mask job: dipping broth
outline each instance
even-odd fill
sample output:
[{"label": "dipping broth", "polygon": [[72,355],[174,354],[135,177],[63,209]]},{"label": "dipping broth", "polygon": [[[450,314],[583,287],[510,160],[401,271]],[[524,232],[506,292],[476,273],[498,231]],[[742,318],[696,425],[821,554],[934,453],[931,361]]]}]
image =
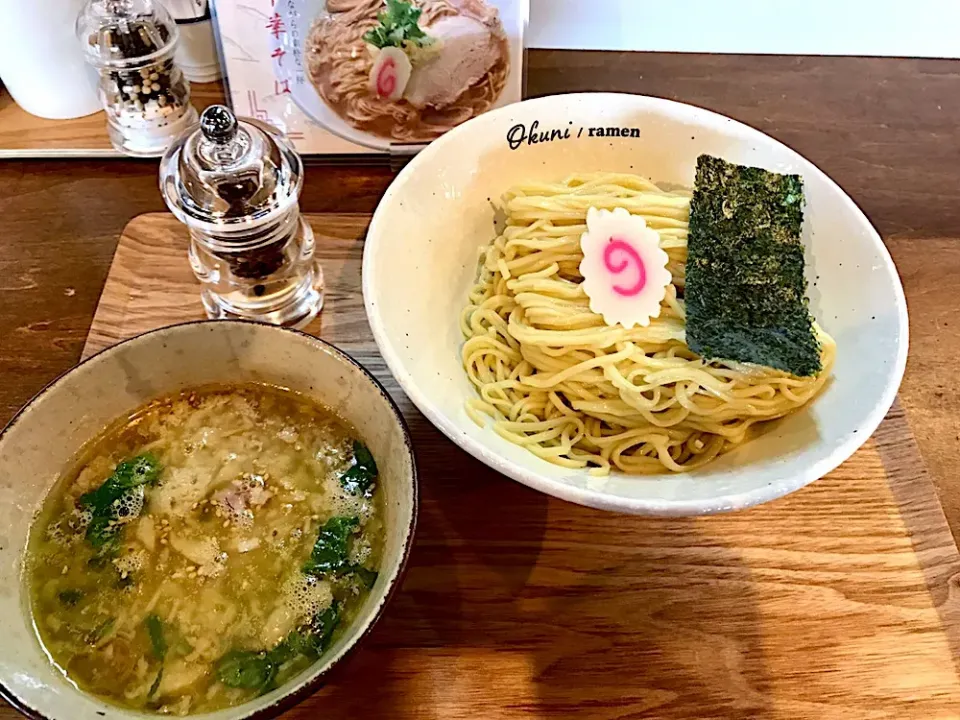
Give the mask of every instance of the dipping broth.
[{"label": "dipping broth", "polygon": [[58,667],[80,688],[117,705],[164,714],[185,715],[237,705],[280,686],[310,666],[354,618],[376,580],[383,542],[382,492],[376,491],[376,464],[355,433],[328,410],[293,393],[263,386],[201,388],[152,402],[109,429],[91,444],[50,494],[32,532],[26,568],[35,624],[44,647]]}]

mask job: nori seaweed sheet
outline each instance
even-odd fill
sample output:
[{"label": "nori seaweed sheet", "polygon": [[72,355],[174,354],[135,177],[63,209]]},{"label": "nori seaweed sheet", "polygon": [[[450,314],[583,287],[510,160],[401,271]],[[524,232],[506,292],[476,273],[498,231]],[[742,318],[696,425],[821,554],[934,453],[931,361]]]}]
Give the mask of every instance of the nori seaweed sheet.
[{"label": "nori seaweed sheet", "polygon": [[703,358],[747,362],[779,369],[798,376],[812,376],[821,370],[820,348],[808,309],[804,271],[804,250],[800,237],[803,214],[803,185],[799,175],[783,175],[757,168],[736,165],[708,155],[701,155],[697,162],[695,187],[691,202],[685,289],[687,345]]}]

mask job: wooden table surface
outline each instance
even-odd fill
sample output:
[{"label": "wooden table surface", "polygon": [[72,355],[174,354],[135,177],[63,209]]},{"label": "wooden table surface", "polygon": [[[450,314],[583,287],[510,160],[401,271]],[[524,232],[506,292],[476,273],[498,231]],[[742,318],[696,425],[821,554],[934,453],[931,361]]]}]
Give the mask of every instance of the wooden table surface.
[{"label": "wooden table surface", "polygon": [[[123,158],[122,154],[113,148],[106,131],[104,112],[98,112],[84,117],[67,120],[48,120],[31,115],[15,103],[9,93],[0,91],[0,158],[81,158],[85,157],[110,158]],[[192,102],[199,110],[215,102],[223,102],[223,89],[220,83],[197,84],[191,87]]]},{"label": "wooden table surface", "polygon": [[[863,208],[882,234],[902,274],[911,316],[911,353],[899,400],[933,478],[955,537],[960,531],[960,396],[953,387],[954,359],[960,350],[960,147],[955,130],[960,111],[960,62],[933,60],[715,56],[539,51],[529,52],[528,96],[584,90],[620,90],[667,97],[707,107],[751,124],[794,147],[831,175]],[[5,420],[43,385],[73,365],[79,357],[120,231],[137,214],[164,209],[156,181],[156,161],[111,160],[5,161],[0,164],[0,422]],[[393,175],[387,167],[309,167],[302,203],[308,212],[370,212]],[[733,708],[717,717],[758,717]],[[611,697],[608,710],[596,717],[620,717]],[[576,705],[560,705],[556,712],[574,715]],[[0,718],[14,717],[11,710],[0,707]]]}]

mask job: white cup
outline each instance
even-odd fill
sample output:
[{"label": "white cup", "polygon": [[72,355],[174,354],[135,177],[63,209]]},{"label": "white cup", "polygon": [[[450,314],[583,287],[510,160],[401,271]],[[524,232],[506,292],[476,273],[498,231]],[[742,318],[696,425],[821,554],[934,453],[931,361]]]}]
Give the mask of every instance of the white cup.
[{"label": "white cup", "polygon": [[180,38],[175,57],[177,64],[190,82],[204,83],[216,81],[222,76],[215,41],[212,20],[208,18],[194,21],[177,20]]},{"label": "white cup", "polygon": [[166,0],[167,7],[177,22],[180,38],[175,57],[176,63],[190,82],[204,83],[216,81],[221,77],[221,72],[210,9],[208,0]]},{"label": "white cup", "polygon": [[87,65],[74,31],[75,21],[85,0],[0,0],[0,78],[15,101],[29,113],[48,119],[67,119],[88,115],[102,108],[97,92],[98,76],[95,70]]}]

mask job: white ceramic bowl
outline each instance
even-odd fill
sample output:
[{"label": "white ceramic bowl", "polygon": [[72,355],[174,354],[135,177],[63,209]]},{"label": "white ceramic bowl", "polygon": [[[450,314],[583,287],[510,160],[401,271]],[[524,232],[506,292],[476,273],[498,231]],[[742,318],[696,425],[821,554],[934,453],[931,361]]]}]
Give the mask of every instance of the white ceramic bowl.
[{"label": "white ceramic bowl", "polygon": [[153,398],[191,386],[213,383],[260,382],[290,388],[326,405],[355,427],[378,460],[380,492],[385,493],[387,535],[379,578],[354,623],[308,671],[276,690],[246,704],[202,716],[207,720],[247,720],[273,717],[321,687],[325,674],[367,634],[396,588],[411,545],[417,509],[416,467],[407,429],[398,409],[378,382],[353,360],[327,343],[298,332],[255,323],[231,321],[209,321],[174,326],[151,332],[110,348],[78,366],[44,389],[13,419],[0,438],[0,694],[28,716],[48,720],[86,720],[152,718],[157,716],[124,710],[77,690],[47,658],[33,629],[22,566],[30,525],[53,483],[84,443],[94,438],[108,424]]},{"label": "white ceramic bowl", "polygon": [[[390,370],[419,409],[454,442],[496,470],[535,489],[577,503],[610,510],[653,515],[695,515],[734,510],[774,499],[807,485],[842,463],[872,434],[893,401],[905,367],[908,327],[905,299],[895,267],[878,234],[852,200],[818,168],[786,146],[752,128],[703,109],[643,96],[592,93],[546,97],[509,106],[471,120],[431,144],[401,172],[380,202],[368,232],[363,261],[363,289],[370,326]],[[696,158],[705,152],[738,163],[803,175],[807,201],[804,231],[812,313],[839,344],[831,382],[811,406],[773,425],[761,436],[699,470],[683,474],[636,477],[613,473],[606,479],[554,466],[472,422],[464,411],[465,400],[476,395],[460,363],[461,337],[458,320],[475,276],[479,248],[494,239],[494,203],[509,186],[525,180],[559,180],[575,171],[630,171],[660,182],[692,186]],[[535,124],[537,133],[557,131],[558,139],[511,147],[522,125],[528,133]],[[627,137],[590,137],[590,128],[627,128]]]}]

